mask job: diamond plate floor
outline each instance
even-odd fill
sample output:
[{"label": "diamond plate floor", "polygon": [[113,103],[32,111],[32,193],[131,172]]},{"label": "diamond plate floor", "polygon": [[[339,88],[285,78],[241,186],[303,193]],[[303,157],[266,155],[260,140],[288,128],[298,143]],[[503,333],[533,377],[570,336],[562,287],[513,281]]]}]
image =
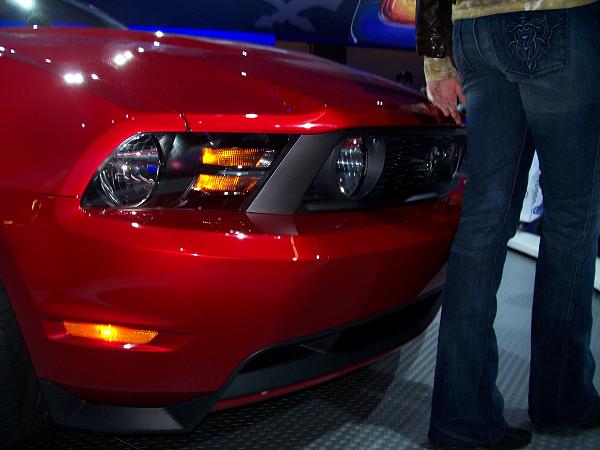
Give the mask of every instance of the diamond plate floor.
[{"label": "diamond plate floor", "polygon": [[[220,449],[427,449],[426,436],[433,375],[438,319],[422,335],[403,347],[395,354],[376,364],[316,388],[258,405],[214,414],[208,417],[194,434],[182,436],[109,436],[56,428],[19,448],[24,449]],[[500,292],[497,325],[501,362],[498,386],[505,396],[507,420],[513,424],[529,427],[527,412],[527,395],[530,323],[534,260],[510,252]],[[600,429],[560,435],[535,434],[530,449],[559,450],[568,449],[600,449]],[[596,359],[600,362],[600,296],[596,296],[594,303],[595,322],[592,346]],[[596,386],[600,386],[600,369],[596,374]]]}]

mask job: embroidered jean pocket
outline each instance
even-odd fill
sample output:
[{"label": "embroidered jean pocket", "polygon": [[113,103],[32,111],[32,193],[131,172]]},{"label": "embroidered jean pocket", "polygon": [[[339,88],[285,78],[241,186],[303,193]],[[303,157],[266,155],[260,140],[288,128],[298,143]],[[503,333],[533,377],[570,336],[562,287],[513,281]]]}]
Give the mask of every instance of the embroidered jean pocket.
[{"label": "embroidered jean pocket", "polygon": [[567,48],[567,10],[545,10],[543,11],[532,11],[504,14],[496,16],[493,33],[493,45],[502,69],[508,73],[523,77],[536,78],[545,74],[563,69],[566,64]]},{"label": "embroidered jean pocket", "polygon": [[462,35],[464,23],[469,22],[469,18],[465,20],[457,20],[454,25],[452,36],[453,42],[453,59],[462,81],[464,82],[464,77],[474,71],[473,67],[465,57],[464,46],[464,41]]}]

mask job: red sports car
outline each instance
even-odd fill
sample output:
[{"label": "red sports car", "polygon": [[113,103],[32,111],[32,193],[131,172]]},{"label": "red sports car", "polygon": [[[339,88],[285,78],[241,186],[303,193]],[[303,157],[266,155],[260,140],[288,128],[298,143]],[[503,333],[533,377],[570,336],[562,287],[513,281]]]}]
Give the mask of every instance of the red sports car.
[{"label": "red sports car", "polygon": [[[65,0],[0,1],[3,24],[29,24],[0,31],[1,158],[0,173],[0,438],[4,444],[22,438],[49,423],[109,432],[168,432],[193,430],[208,412],[269,398],[330,379],[373,361],[420,333],[437,313],[449,247],[459,218],[460,188],[456,173],[465,145],[465,133],[425,106],[423,96],[382,79],[312,56],[246,44],[99,28],[116,24],[96,11]],[[49,27],[54,22],[88,24],[94,27]],[[51,17],[58,4],[66,17]]]}]

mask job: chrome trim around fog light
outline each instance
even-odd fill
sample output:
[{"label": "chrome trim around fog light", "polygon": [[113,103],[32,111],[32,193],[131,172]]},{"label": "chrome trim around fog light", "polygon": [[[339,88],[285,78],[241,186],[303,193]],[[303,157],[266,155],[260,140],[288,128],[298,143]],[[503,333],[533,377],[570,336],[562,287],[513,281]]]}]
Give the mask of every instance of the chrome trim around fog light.
[{"label": "chrome trim around fog light", "polygon": [[363,142],[363,137],[350,137],[345,139],[336,146],[336,168],[337,166],[336,176],[338,187],[341,193],[348,197],[352,197],[357,191],[364,180],[367,169],[367,150]]}]

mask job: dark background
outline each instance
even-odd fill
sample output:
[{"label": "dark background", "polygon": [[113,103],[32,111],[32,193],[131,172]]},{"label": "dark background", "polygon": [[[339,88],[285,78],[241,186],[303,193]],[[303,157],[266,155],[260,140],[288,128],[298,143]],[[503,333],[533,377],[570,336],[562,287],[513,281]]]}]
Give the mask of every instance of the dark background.
[{"label": "dark background", "polygon": [[150,30],[175,28],[184,29],[189,35],[190,29],[207,30],[215,30],[262,33],[273,35],[276,40],[299,41],[344,46],[351,45],[414,49],[414,27],[388,25],[379,19],[378,11],[382,0],[179,0],[88,0],[131,28]]}]

